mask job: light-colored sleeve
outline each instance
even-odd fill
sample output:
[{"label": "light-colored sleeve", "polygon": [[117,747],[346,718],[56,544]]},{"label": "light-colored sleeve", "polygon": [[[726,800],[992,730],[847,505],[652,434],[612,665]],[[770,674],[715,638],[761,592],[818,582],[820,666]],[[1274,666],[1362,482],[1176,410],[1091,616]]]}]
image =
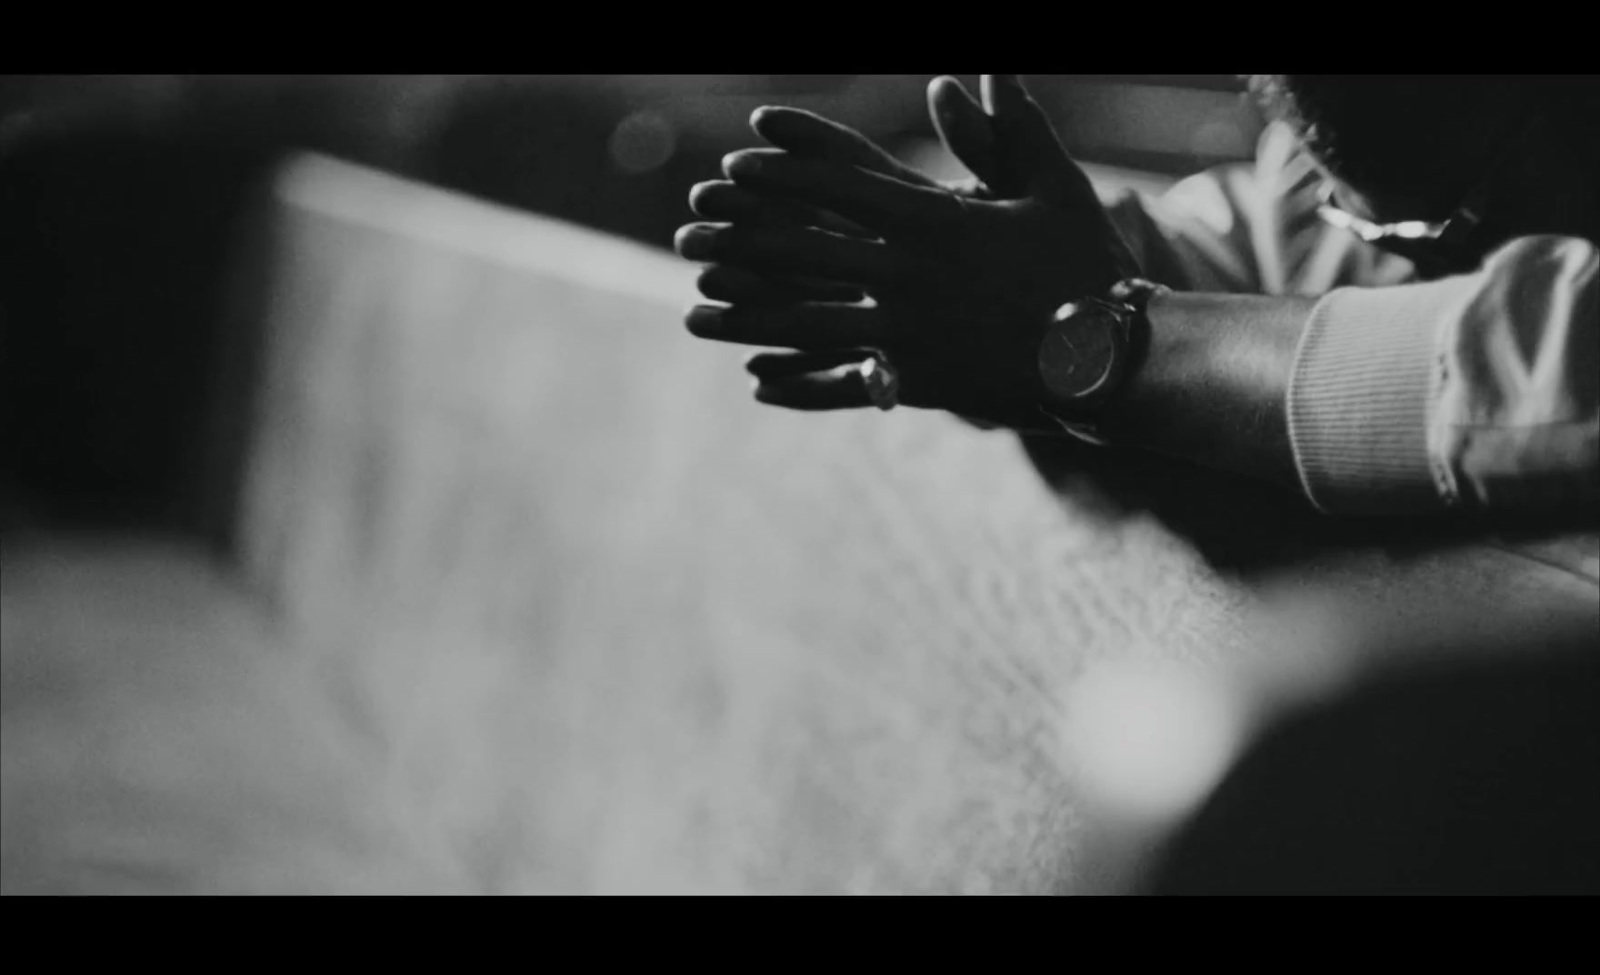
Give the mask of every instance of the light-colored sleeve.
[{"label": "light-colored sleeve", "polygon": [[1291,438],[1303,486],[1314,505],[1328,513],[1358,515],[1429,513],[1458,509],[1593,509],[1600,497],[1596,442],[1599,371],[1595,244],[1577,238],[1529,237],[1505,244],[1474,274],[1419,284],[1411,264],[1324,223],[1317,217],[1317,173],[1286,126],[1275,124],[1264,130],[1254,162],[1218,168],[1185,179],[1159,198],[1129,193],[1107,201],[1107,212],[1149,277],[1178,290],[1321,297],[1302,336],[1291,382],[1288,406]]},{"label": "light-colored sleeve", "polygon": [[1107,214],[1137,259],[1146,277],[1181,291],[1310,296],[1350,284],[1373,287],[1404,282],[1415,277],[1411,263],[1368,246],[1347,231],[1328,226],[1317,215],[1318,172],[1300,151],[1297,137],[1286,125],[1272,124],[1263,131],[1254,161],[1217,167],[1184,179],[1159,197],[1130,192],[1105,199]]},{"label": "light-colored sleeve", "polygon": [[1291,438],[1305,490],[1319,509],[1336,514],[1399,514],[1458,509],[1592,511],[1600,497],[1600,307],[1596,281],[1600,255],[1594,244],[1579,238],[1541,236],[1516,239],[1499,249],[1473,274],[1382,289],[1342,288],[1326,294],[1313,311],[1296,358],[1288,399]]}]

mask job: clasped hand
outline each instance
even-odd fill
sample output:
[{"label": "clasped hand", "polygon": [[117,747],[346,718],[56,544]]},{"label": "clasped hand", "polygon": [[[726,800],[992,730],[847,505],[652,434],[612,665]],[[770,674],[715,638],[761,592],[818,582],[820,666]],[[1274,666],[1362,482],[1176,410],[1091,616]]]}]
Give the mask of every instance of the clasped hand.
[{"label": "clasped hand", "polygon": [[854,364],[877,351],[900,373],[900,402],[1021,429],[1041,429],[1036,350],[1055,310],[1066,302],[1101,293],[1138,270],[1111,226],[1088,179],[1061,146],[1044,113],[1015,76],[984,76],[982,107],[951,77],[930,84],[929,108],[943,144],[978,178],[964,185],[944,186],[902,164],[858,132],[800,109],[763,108],[752,117],[752,129],[775,147],[732,152],[724,161],[725,180],[700,183],[691,191],[690,207],[707,221],[682,227],[675,242],[681,256],[708,264],[698,283],[705,297],[725,304],[696,306],[687,317],[688,330],[702,338],[783,349],[754,355],[748,363],[761,402],[805,411],[865,407],[870,400]]}]

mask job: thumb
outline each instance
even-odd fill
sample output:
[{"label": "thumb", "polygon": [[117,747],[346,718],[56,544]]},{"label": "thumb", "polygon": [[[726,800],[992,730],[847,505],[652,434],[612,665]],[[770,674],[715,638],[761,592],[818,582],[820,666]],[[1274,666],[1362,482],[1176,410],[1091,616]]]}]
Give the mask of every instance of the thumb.
[{"label": "thumb", "polygon": [[1007,175],[998,164],[996,137],[993,121],[959,81],[949,76],[940,76],[931,82],[927,92],[929,112],[939,137],[947,149],[997,197],[1013,197],[1025,195],[1028,187],[1007,179]]},{"label": "thumb", "polygon": [[1018,75],[982,75],[981,85],[984,104],[992,117],[997,139],[997,162],[1010,180],[1023,184],[1028,192],[1060,201],[1071,199],[1085,192],[1093,192],[1085,175],[1062,145],[1044,111],[1025,89]]}]

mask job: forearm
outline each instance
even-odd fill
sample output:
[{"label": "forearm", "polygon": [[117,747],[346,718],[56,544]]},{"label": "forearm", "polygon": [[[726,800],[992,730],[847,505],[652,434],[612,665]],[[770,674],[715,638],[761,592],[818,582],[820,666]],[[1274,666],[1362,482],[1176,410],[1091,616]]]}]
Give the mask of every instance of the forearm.
[{"label": "forearm", "polygon": [[1300,482],[1288,429],[1287,396],[1299,340],[1316,300],[1307,298],[1175,293],[1155,298],[1149,304],[1150,342],[1142,362],[1107,414],[1102,427],[1113,442],[1178,457],[1209,466],[1298,488]]},{"label": "forearm", "polygon": [[1149,350],[1101,425],[1114,441],[1297,487],[1324,512],[1350,515],[1428,515],[1451,509],[1530,513],[1592,520],[1600,487],[1600,371],[1595,368],[1599,256],[1593,244],[1576,238],[1520,238],[1493,254],[1478,273],[1387,288],[1338,288],[1317,299],[1174,293],[1151,301]]}]

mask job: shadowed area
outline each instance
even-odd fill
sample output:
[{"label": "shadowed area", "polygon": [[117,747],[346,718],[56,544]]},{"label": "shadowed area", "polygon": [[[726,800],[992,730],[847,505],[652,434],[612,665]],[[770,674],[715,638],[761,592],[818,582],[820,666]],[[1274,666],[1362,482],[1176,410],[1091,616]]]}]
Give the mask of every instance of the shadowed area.
[{"label": "shadowed area", "polygon": [[1354,894],[1420,895],[1591,894],[1600,886],[1600,840],[1593,825],[1600,817],[1600,722],[1594,704],[1600,688],[1600,662],[1593,657],[1593,631],[1560,642],[1535,637],[1518,645],[1516,657],[1430,668],[1377,681],[1296,714],[1277,725],[1244,757],[1195,816],[1172,840],[1163,862],[1146,883],[1150,892],[1169,895]]}]

